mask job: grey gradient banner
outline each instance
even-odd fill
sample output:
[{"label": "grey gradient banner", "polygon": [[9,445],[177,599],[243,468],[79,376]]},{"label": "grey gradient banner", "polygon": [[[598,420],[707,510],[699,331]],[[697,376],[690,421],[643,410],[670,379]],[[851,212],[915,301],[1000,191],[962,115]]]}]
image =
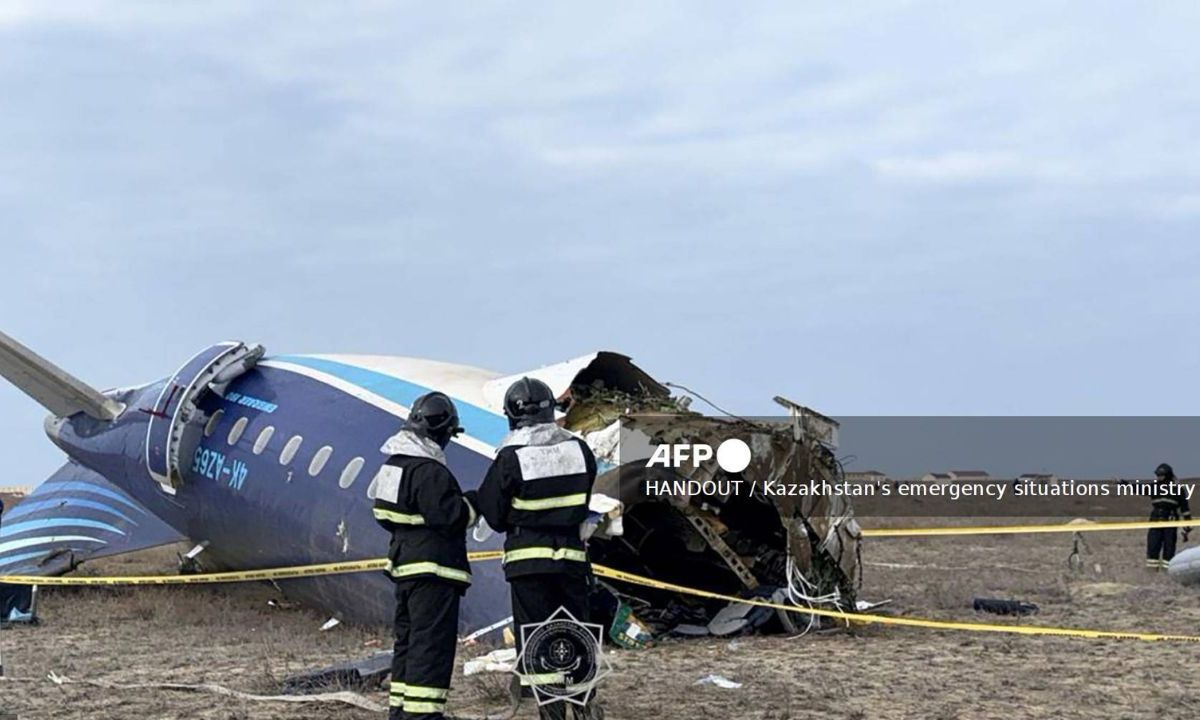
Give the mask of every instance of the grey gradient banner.
[{"label": "grey gradient banner", "polygon": [[[843,472],[832,481],[816,481],[804,473],[781,480],[753,464],[743,472],[718,471],[717,449],[726,439],[743,440],[755,454],[764,446],[755,433],[793,433],[793,417],[747,417],[751,424],[718,417],[657,415],[631,417],[622,427],[618,448],[623,471],[636,470],[645,496],[698,495],[717,508],[732,497],[801,497],[814,494],[841,494],[849,497],[859,517],[1045,517],[1070,519],[1078,517],[1149,518],[1153,499],[1171,497],[1174,502],[1159,502],[1168,513],[1182,514],[1193,503],[1200,503],[1200,417],[839,417],[835,445],[825,459],[835,459]],[[1175,473],[1174,482],[1161,482],[1153,475],[1159,463],[1170,463]],[[703,463],[711,464],[710,472],[692,472]],[[657,472],[645,474],[648,465]]]}]

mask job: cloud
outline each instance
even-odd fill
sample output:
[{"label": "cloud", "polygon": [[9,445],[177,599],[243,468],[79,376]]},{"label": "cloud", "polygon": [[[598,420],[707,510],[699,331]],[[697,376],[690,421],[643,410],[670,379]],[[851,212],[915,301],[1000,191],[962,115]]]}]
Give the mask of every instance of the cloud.
[{"label": "cloud", "polygon": [[1176,195],[1159,199],[1155,206],[1162,217],[1169,219],[1184,219],[1196,217],[1200,217],[1200,192]]},{"label": "cloud", "polygon": [[900,157],[879,159],[873,165],[875,172],[886,179],[927,183],[966,184],[994,181],[1039,180],[1068,180],[1077,175],[1070,168],[1043,161],[1032,160],[1011,154],[995,152],[951,152],[925,157]]},{"label": "cloud", "polygon": [[[1200,396],[1174,380],[1200,371],[1194,351],[1158,358],[1141,350],[1194,324],[1197,208],[1200,55],[1192,37],[1200,6],[1144,7],[1102,2],[1083,13],[1067,2],[996,6],[925,2],[695,4],[691,2],[578,4],[547,2],[272,4],[241,0],[200,4],[0,1],[0,229],[9,275],[0,290],[4,329],[97,384],[123,384],[155,377],[216,338],[243,337],[281,351],[356,351],[436,356],[511,372],[607,344],[749,412],[771,410],[770,396],[782,393],[831,412],[1189,411]],[[1,411],[25,416],[13,446],[42,447],[39,410],[6,395]],[[947,362],[937,349],[952,345],[977,349],[969,363]]]},{"label": "cloud", "polygon": [[[865,166],[887,180],[945,184],[1003,180],[1040,184],[1111,181],[1193,174],[1198,157],[1186,108],[1190,98],[1188,64],[1177,61],[1186,40],[1171,29],[1184,20],[1169,13],[1131,13],[1117,6],[1083,19],[1068,5],[1048,2],[1033,12],[997,12],[980,23],[971,8],[922,3],[870,3],[833,13],[813,3],[781,9],[753,3],[735,13],[697,13],[688,4],[565,9],[548,3],[484,3],[436,12],[417,5],[366,4],[280,9],[246,2],[183,7],[86,3],[3,5],[27,27],[91,27],[155,56],[204,60],[253,85],[297,88],[313,103],[327,104],[346,136],[385,141],[490,147],[519,161],[545,165],[547,171],[660,171],[672,178],[755,169],[772,177],[823,170],[854,172]],[[1124,52],[1104,51],[1125,41],[1124,27],[1135,27],[1158,41],[1136,43]]]}]

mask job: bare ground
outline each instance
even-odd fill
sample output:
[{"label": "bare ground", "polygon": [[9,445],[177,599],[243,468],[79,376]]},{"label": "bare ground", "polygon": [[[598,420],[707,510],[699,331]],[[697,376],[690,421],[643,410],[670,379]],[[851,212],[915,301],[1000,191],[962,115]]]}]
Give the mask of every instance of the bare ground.
[{"label": "bare ground", "polygon": [[[1200,646],[1184,643],[1042,638],[873,626],[796,639],[774,637],[666,642],[649,650],[612,653],[615,672],[602,690],[609,718],[739,718],[773,720],[808,718],[927,718],[937,720],[988,718],[1180,718],[1194,714],[1189,705],[1200,682]],[[0,710],[29,718],[197,718],[205,720],[287,718],[370,718],[378,715],[351,707],[262,703],[168,690],[118,690],[48,682],[48,674],[115,683],[215,683],[246,692],[274,694],[288,673],[370,654],[388,646],[387,629],[340,628],[319,633],[324,618],[303,609],[272,609],[266,601],[279,596],[269,585],[212,587],[51,589],[42,596],[43,626],[0,632],[6,680],[0,681]],[[1141,532],[1090,533],[1084,571],[1071,572],[1066,562],[1072,543],[1068,535],[873,540],[863,550],[868,563],[864,595],[870,599],[894,598],[893,613],[934,618],[1007,622],[970,611],[972,596],[1014,597],[1040,604],[1041,613],[1021,623],[1200,635],[1200,593],[1141,568]],[[502,681],[458,678],[451,702],[452,711],[478,712],[503,706]],[[173,553],[160,550],[96,563],[86,569],[93,574],[172,571]],[[694,683],[713,672],[744,684],[730,691]]]}]

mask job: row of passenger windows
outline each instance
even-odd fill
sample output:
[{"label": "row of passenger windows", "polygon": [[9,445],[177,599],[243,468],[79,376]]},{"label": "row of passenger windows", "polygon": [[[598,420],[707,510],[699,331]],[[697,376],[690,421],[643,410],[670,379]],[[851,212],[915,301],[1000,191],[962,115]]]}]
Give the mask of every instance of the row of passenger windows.
[{"label": "row of passenger windows", "polygon": [[[365,463],[363,457],[353,457],[342,470],[338,481],[341,488],[348,488],[355,482]],[[323,471],[333,453],[333,448],[325,444],[314,454],[308,466],[308,474],[315,477]],[[283,447],[278,460],[281,465],[287,465],[294,459],[304,441],[300,435],[293,435]],[[253,444],[252,451],[254,455],[262,455],[275,432],[274,426],[267,426],[260,431]],[[235,445],[244,435],[249,419],[241,416],[231,427],[226,440],[230,446]],[[204,431],[205,437],[212,437],[225,411],[218,409],[207,422]]]}]

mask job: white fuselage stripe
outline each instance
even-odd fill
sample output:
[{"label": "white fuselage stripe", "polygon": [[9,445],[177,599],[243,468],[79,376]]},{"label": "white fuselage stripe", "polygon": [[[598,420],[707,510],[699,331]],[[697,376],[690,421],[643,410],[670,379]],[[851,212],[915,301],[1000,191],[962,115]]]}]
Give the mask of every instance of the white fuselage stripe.
[{"label": "white fuselage stripe", "polygon": [[[355,384],[329,374],[311,368],[282,361],[271,360],[258,363],[258,367],[269,367],[299,374],[335,388],[401,419],[408,419],[409,408],[371,392]],[[454,438],[454,443],[472,451],[490,458],[495,456],[496,448],[476,438],[464,434]]]}]

